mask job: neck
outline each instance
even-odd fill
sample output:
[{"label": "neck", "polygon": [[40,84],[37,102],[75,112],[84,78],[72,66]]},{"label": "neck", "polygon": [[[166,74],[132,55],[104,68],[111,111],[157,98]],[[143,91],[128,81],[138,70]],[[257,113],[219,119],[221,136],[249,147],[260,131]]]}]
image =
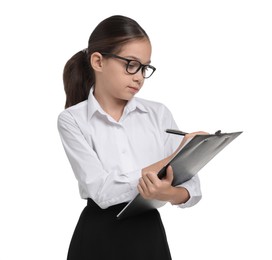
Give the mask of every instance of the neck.
[{"label": "neck", "polygon": [[111,97],[113,98],[106,97],[105,95],[99,95],[101,94],[97,91],[94,91],[94,95],[96,99],[104,111],[108,114],[115,120],[118,122],[122,116],[124,109],[127,103],[127,102],[128,101],[115,98]]}]

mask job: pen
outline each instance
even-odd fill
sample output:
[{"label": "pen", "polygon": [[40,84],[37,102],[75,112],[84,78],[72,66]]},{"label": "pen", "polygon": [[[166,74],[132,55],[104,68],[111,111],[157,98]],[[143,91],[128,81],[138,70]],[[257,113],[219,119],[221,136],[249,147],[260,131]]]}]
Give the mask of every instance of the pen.
[{"label": "pen", "polygon": [[171,129],[166,129],[165,132],[167,133],[179,135],[185,136],[184,135],[189,134],[187,133],[182,131]]}]

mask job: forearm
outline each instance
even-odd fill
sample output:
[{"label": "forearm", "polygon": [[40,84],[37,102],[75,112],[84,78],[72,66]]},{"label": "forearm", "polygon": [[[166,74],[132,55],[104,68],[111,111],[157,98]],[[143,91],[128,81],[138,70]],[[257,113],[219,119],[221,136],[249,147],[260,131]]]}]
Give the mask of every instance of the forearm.
[{"label": "forearm", "polygon": [[179,150],[180,148],[184,143],[184,141],[183,140],[181,144],[176,150],[176,151],[169,156],[157,162],[142,169],[142,173],[153,172],[153,173],[157,173],[166,165],[167,165],[176,154]]},{"label": "forearm", "polygon": [[142,169],[142,174],[150,172],[154,173],[158,173],[165,165],[167,165],[170,160],[171,160],[171,156],[170,156],[166,158],[153,164],[146,167]]}]

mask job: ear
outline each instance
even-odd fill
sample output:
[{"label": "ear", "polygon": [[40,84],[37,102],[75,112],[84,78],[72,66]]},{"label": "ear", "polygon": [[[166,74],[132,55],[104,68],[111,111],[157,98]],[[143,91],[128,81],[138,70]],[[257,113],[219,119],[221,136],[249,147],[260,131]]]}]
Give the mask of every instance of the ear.
[{"label": "ear", "polygon": [[91,55],[90,59],[90,63],[92,67],[94,70],[95,71],[101,72],[102,70],[102,66],[103,68],[102,63],[103,57],[99,52],[95,52]]}]

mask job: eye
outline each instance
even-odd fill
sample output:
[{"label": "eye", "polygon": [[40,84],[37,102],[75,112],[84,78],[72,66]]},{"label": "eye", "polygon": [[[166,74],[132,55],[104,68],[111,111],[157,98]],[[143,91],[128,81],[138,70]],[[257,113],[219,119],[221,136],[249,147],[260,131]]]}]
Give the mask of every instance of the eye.
[{"label": "eye", "polygon": [[135,61],[130,61],[128,65],[129,68],[138,68],[140,64],[139,62]]},{"label": "eye", "polygon": [[132,60],[128,63],[127,67],[128,71],[132,73],[136,72],[139,68],[141,65],[138,61]]}]

